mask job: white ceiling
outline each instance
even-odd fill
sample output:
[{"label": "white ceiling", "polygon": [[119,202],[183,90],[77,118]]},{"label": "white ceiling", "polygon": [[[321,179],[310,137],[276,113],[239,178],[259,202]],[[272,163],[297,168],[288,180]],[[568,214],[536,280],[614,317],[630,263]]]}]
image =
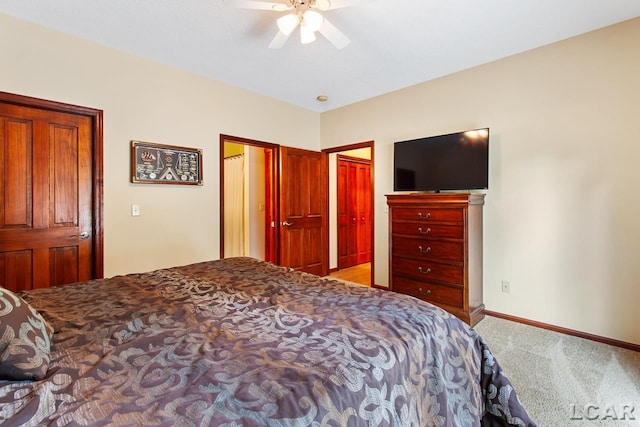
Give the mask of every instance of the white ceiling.
[{"label": "white ceiling", "polygon": [[[224,0],[0,0],[0,12],[30,21],[93,41],[309,109],[323,112],[521,52],[625,20],[640,16],[640,0],[370,0],[364,4],[323,12],[324,16],[351,39],[351,44],[339,51],[320,35],[315,43],[303,46],[295,32],[281,50],[266,48],[278,30],[275,21],[283,12],[241,9]],[[319,95],[327,95],[330,99],[322,104],[315,99]]]}]

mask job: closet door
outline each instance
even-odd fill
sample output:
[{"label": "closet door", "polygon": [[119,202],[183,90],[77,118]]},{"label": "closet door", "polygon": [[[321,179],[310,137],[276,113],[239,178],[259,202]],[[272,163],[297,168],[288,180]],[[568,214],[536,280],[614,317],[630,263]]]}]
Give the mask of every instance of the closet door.
[{"label": "closet door", "polygon": [[0,189],[0,279],[5,287],[12,290],[27,290],[88,280],[102,275],[101,262],[98,268],[94,264],[95,225],[94,210],[94,126],[91,116],[54,111],[47,109],[2,102],[0,98],[0,180],[3,184]]},{"label": "closet door", "polygon": [[371,166],[369,160],[340,155],[338,157],[337,172],[338,188],[337,192],[338,238],[338,268],[345,268],[371,261],[371,255]]},{"label": "closet door", "polygon": [[371,230],[372,226],[371,215],[371,168],[370,161],[358,163],[357,176],[357,195],[355,196],[357,200],[357,233],[356,264],[366,263],[371,261],[372,244],[371,239]]}]

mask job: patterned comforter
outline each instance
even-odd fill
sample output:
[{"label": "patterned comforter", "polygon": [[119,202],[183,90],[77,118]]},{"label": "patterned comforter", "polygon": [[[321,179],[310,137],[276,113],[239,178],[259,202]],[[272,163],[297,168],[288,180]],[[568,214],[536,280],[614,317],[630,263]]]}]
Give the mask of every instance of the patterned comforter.
[{"label": "patterned comforter", "polygon": [[422,426],[534,425],[483,339],[476,332],[441,309],[405,295],[363,287],[293,271],[249,258],[234,258],[26,292],[20,295],[44,316],[54,328],[50,367],[42,381],[0,381],[0,424],[33,426],[40,425],[266,426]]}]

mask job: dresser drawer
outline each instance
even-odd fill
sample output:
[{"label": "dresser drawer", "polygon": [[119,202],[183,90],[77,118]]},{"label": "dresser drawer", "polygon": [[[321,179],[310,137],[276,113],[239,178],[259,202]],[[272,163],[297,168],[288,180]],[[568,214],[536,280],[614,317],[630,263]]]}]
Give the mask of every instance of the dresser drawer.
[{"label": "dresser drawer", "polygon": [[402,277],[393,276],[393,291],[399,292],[413,296],[429,302],[446,305],[462,309],[464,305],[463,292],[462,288],[451,287],[439,285],[427,282],[422,282],[409,279]]},{"label": "dresser drawer", "polygon": [[464,227],[461,225],[444,225],[433,222],[429,224],[425,224],[422,222],[392,222],[392,233],[409,235],[427,238],[430,237],[439,237],[461,239],[464,237]]},{"label": "dresser drawer", "polygon": [[392,247],[393,255],[417,257],[426,260],[442,260],[464,262],[464,246],[463,242],[452,242],[432,241],[424,239],[418,239],[407,237],[401,237],[393,235],[392,238]]},{"label": "dresser drawer", "polygon": [[451,208],[433,208],[425,207],[421,208],[409,207],[393,207],[393,220],[405,220],[429,222],[435,221],[452,222],[462,222],[464,218],[464,214],[463,209]]},{"label": "dresser drawer", "polygon": [[393,275],[399,274],[412,277],[418,280],[428,280],[439,281],[459,285],[463,285],[463,267],[453,265],[443,264],[435,262],[415,260],[394,255],[392,258],[392,267]]}]

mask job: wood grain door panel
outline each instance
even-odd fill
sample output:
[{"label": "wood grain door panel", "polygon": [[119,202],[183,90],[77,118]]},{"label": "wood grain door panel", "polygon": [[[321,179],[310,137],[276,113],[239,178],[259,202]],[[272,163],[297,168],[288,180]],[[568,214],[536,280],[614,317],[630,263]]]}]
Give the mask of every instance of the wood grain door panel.
[{"label": "wood grain door panel", "polygon": [[348,182],[347,176],[348,172],[348,163],[338,161],[337,168],[337,190],[336,194],[337,202],[337,233],[338,237],[337,241],[338,249],[338,267],[341,268],[350,264],[350,239],[347,237],[351,229],[351,218],[348,207],[348,193],[339,189],[347,188]]},{"label": "wood grain door panel", "polygon": [[356,195],[357,203],[356,203],[358,215],[357,216],[357,241],[356,260],[357,264],[365,263],[371,261],[372,244],[371,239],[371,229],[372,225],[370,208],[371,204],[371,167],[370,162],[358,163],[357,174],[357,191]]},{"label": "wood grain door panel", "polygon": [[32,144],[31,146],[33,122],[29,121],[9,117],[0,119],[0,135],[1,139],[0,150],[0,172],[4,185],[0,185],[0,203],[2,207],[0,211],[0,226],[5,229],[12,228],[31,228],[33,215],[32,210],[32,196],[30,191],[33,185],[31,171]]},{"label": "wood grain door panel", "polygon": [[32,289],[33,257],[33,251],[29,250],[23,250],[19,251],[8,251],[0,253],[0,278],[2,286],[13,291],[20,291]]},{"label": "wood grain door panel", "polygon": [[338,202],[337,206],[338,226],[338,268],[342,269],[363,263],[371,261],[372,244],[371,239],[371,168],[370,161],[338,154],[337,163],[337,181],[338,187],[337,194]]},{"label": "wood grain door panel", "polygon": [[324,212],[325,198],[324,175],[320,152],[316,152],[286,147],[280,147],[280,154],[281,165],[280,172],[280,250],[281,254],[280,261],[281,265],[319,275],[326,275],[328,269],[325,255],[326,249],[325,234],[326,220]]},{"label": "wood grain door panel", "polygon": [[[21,290],[64,284],[93,278],[93,125],[90,117],[23,106],[0,103],[0,179],[4,184],[0,190],[0,273],[8,289]],[[86,233],[87,238],[81,238],[81,233]]]}]

